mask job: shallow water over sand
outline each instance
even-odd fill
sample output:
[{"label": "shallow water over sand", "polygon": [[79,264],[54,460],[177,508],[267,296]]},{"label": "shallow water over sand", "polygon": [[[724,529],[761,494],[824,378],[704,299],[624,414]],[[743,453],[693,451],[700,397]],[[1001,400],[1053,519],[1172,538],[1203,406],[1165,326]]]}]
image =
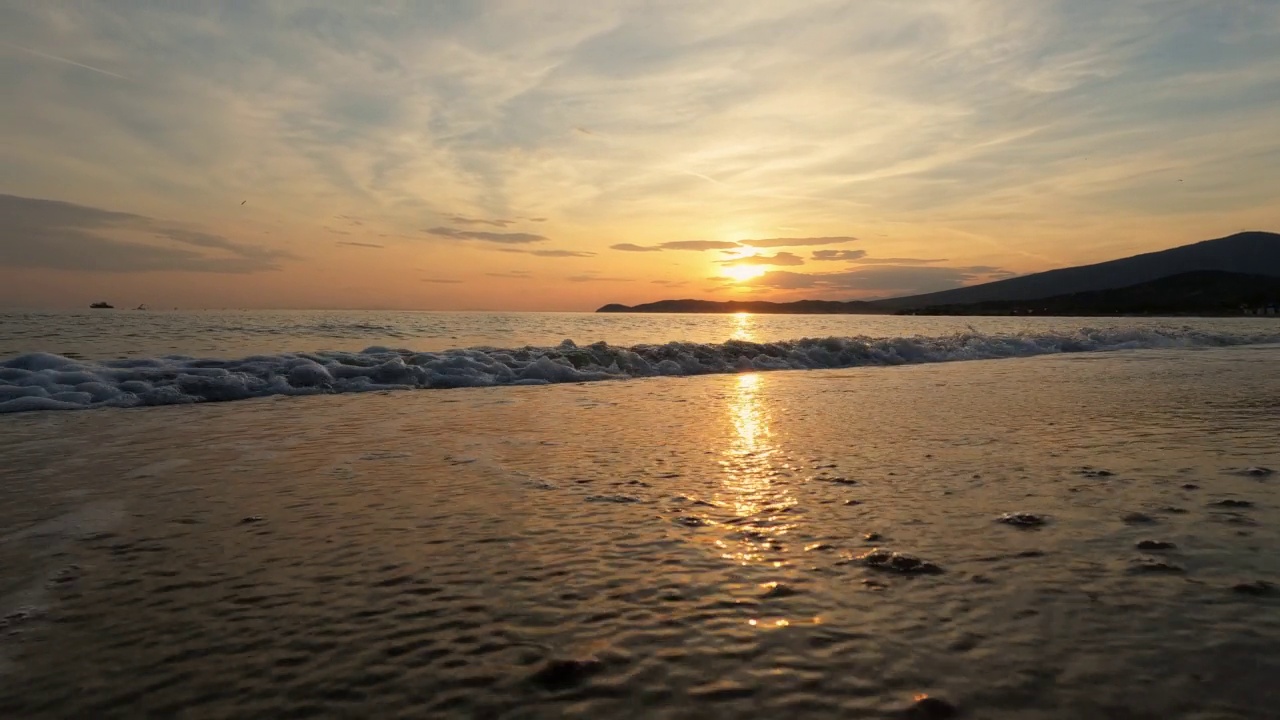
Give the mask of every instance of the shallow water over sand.
[{"label": "shallow water over sand", "polygon": [[[1277,517],[1280,458],[1280,348],[1251,347],[1115,353],[850,370],[647,379],[628,383],[250,400],[233,404],[0,416],[0,691],[0,715],[19,717],[891,717],[923,693],[944,699],[972,718],[1280,718],[1280,588]],[[1035,514],[1021,525],[997,521],[1010,511]]]}]

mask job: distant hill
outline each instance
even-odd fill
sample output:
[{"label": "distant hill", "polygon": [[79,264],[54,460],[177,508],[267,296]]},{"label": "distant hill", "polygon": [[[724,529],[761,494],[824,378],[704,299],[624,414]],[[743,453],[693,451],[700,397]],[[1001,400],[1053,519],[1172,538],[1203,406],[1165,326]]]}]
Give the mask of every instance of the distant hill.
[{"label": "distant hill", "polygon": [[1244,307],[1254,309],[1280,303],[1280,277],[1209,270],[1183,273],[1125,287],[1061,295],[1033,300],[1001,300],[962,304],[935,305],[900,312],[905,313],[935,315],[1124,315],[1131,314],[1154,315],[1239,315]]},{"label": "distant hill", "polygon": [[[596,312],[680,313],[721,313],[744,312],[767,314],[870,314],[989,303],[1057,299],[1061,296],[1135,286],[1164,278],[1202,271],[1280,278],[1280,233],[1253,231],[1160,251],[1089,265],[1053,270],[977,285],[926,294],[871,301],[835,301],[807,300],[784,303],[745,301],[666,300],[633,306],[608,304]],[[1184,280],[1191,286],[1206,279]],[[1151,292],[1170,291],[1168,287]]]},{"label": "distant hill", "polygon": [[1178,274],[1206,270],[1280,277],[1280,234],[1265,232],[1245,232],[1226,237],[1095,264],[1047,271],[983,284],[927,294],[873,301],[871,306],[890,311],[935,306],[1032,299],[1131,286]]},{"label": "distant hill", "polygon": [[884,314],[886,310],[873,307],[868,302],[860,301],[841,302],[837,301],[809,300],[781,303],[762,301],[727,301],[723,302],[688,299],[676,300],[666,300],[632,306],[617,304],[606,305],[595,311],[601,313],[726,313],[747,312],[755,314]]}]

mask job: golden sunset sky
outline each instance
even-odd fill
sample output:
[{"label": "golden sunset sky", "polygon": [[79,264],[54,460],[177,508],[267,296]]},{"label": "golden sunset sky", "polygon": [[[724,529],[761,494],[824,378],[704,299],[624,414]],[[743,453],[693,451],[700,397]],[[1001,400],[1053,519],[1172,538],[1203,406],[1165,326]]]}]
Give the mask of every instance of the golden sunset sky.
[{"label": "golden sunset sky", "polygon": [[1280,230],[1280,3],[1273,0],[853,0],[842,2],[198,2],[0,0],[0,307],[78,307],[94,300],[157,306],[576,310],[666,298],[843,299],[911,294],[1170,247],[1248,229]]}]

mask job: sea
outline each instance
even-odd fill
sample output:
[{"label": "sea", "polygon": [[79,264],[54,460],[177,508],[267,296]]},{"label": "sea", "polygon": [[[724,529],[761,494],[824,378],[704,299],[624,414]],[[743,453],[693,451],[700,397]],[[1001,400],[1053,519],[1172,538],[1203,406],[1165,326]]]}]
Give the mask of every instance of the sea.
[{"label": "sea", "polygon": [[1280,342],[1280,323],[1270,317],[1196,319],[870,316],[866,315],[769,315],[267,311],[158,312],[95,310],[74,313],[0,313],[0,412],[142,406],[243,399],[266,396],[615,380],[642,377],[893,365],[1146,348],[1251,345]]},{"label": "sea", "polygon": [[1280,323],[1274,318],[1075,318],[306,312],[102,312],[0,314],[0,719],[265,718],[729,719],[1280,720]]}]

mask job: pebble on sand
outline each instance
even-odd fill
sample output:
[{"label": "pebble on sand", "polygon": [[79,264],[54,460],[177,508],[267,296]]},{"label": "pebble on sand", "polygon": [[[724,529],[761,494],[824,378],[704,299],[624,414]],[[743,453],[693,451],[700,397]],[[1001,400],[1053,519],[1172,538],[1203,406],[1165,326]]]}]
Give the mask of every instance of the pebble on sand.
[{"label": "pebble on sand", "polygon": [[1045,516],[1027,512],[1011,512],[1002,515],[996,520],[1001,523],[1023,528],[1038,527],[1047,524],[1047,520]]},{"label": "pebble on sand", "polygon": [[912,706],[903,714],[908,718],[915,720],[944,720],[959,716],[959,710],[955,705],[944,699],[921,694],[916,697]]},{"label": "pebble on sand", "polygon": [[585,502],[616,503],[623,504],[640,502],[640,499],[632,496],[622,495],[591,495],[584,498]]},{"label": "pebble on sand", "polygon": [[21,606],[0,617],[0,628],[4,628],[16,626],[39,616],[42,612],[39,608],[32,606]]},{"label": "pebble on sand", "polygon": [[1145,550],[1149,551],[1156,550],[1164,550],[1175,549],[1176,545],[1172,542],[1155,540],[1142,540],[1136,543],[1136,548],[1140,550]]},{"label": "pebble on sand", "polygon": [[262,516],[256,515],[246,516],[240,520],[239,524],[242,525],[257,523],[263,522],[266,519]]},{"label": "pebble on sand", "polygon": [[1132,563],[1130,567],[1130,572],[1136,574],[1180,574],[1185,572],[1185,568],[1174,563],[1159,561],[1143,558]]},{"label": "pebble on sand", "polygon": [[939,574],[945,571],[936,564],[905,553],[901,553],[877,548],[857,557],[858,561],[870,568],[910,575],[917,574]]},{"label": "pebble on sand", "polygon": [[1269,476],[1275,473],[1274,469],[1260,466],[1251,466],[1244,471],[1244,474],[1251,476],[1258,477]]},{"label": "pebble on sand", "polygon": [[577,683],[603,669],[603,663],[595,658],[590,657],[581,659],[550,659],[529,678],[532,682],[546,689],[560,689],[569,687]]},{"label": "pebble on sand", "polygon": [[704,527],[710,524],[707,520],[696,516],[679,516],[672,521],[678,524],[687,527]]},{"label": "pebble on sand", "polygon": [[765,598],[783,598],[793,596],[799,594],[799,591],[787,585],[776,582],[770,582],[762,585],[765,590],[760,597]]},{"label": "pebble on sand", "polygon": [[50,585],[61,585],[73,582],[77,580],[83,575],[80,566],[75,564],[71,564],[54,572],[50,575],[49,582]]},{"label": "pebble on sand", "polygon": [[1154,523],[1157,521],[1147,514],[1139,512],[1130,512],[1123,516],[1122,519],[1125,523],[1132,524],[1145,524]]},{"label": "pebble on sand", "polygon": [[1246,507],[1253,507],[1253,502],[1246,500],[1233,499],[1227,498],[1210,504],[1214,506],[1225,507],[1237,507],[1241,508]]},{"label": "pebble on sand", "polygon": [[1266,581],[1259,580],[1251,582],[1243,582],[1235,584],[1231,589],[1237,593],[1258,596],[1272,595],[1275,591],[1275,585]]}]

